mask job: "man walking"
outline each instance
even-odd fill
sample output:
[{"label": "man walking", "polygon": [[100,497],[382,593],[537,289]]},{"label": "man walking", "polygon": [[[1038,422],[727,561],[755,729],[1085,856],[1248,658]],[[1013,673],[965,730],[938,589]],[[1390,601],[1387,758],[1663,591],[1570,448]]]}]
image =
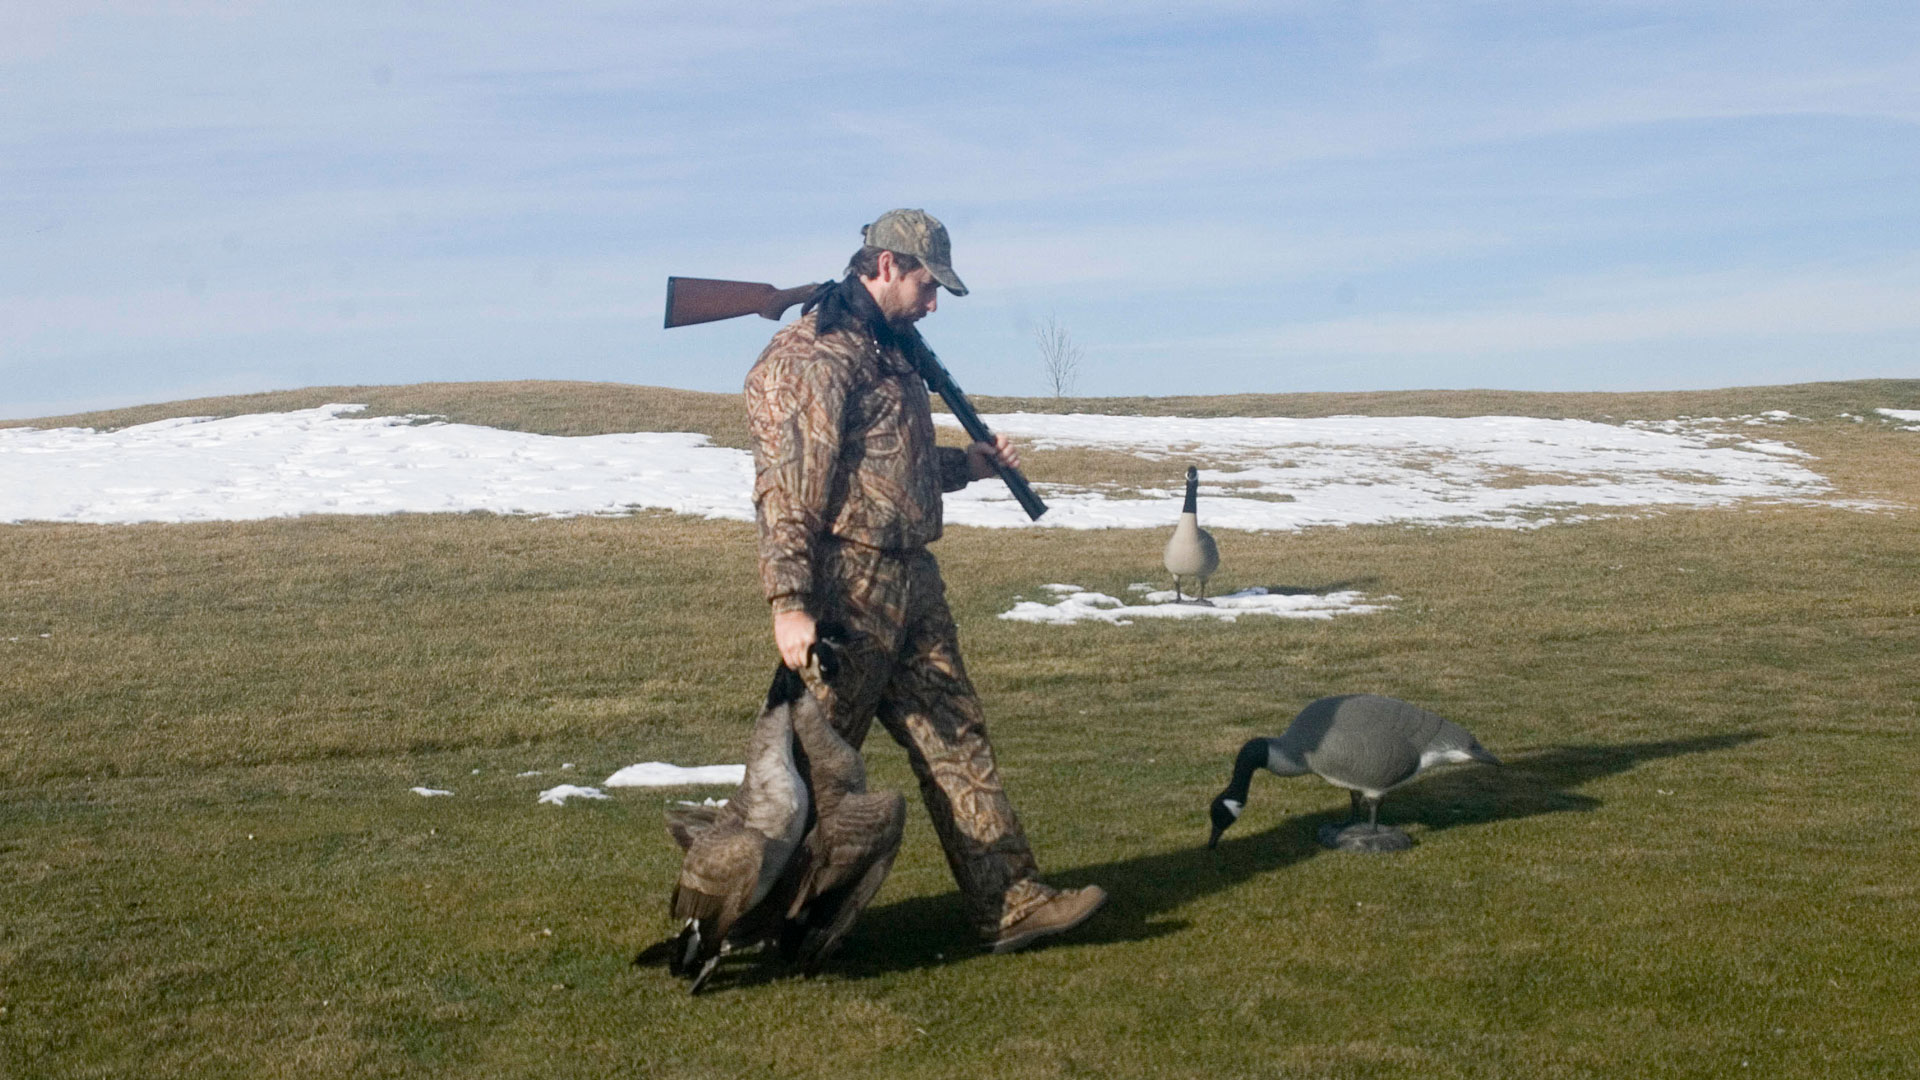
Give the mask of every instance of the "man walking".
[{"label": "man walking", "polygon": [[964,670],[940,572],[926,546],[942,534],[942,494],[993,474],[996,460],[1017,468],[1018,456],[1004,436],[961,450],[936,446],[925,376],[933,357],[913,324],[936,309],[939,287],[961,297],[968,291],[952,269],[948,234],[941,223],[921,210],[893,210],[869,225],[843,279],[816,292],[799,318],[778,331],[749,374],[745,388],[755,459],[754,495],[762,585],[771,606],[775,643],[785,664],[800,669],[823,624],[839,627],[848,640],[841,672],[822,692],[838,732],[859,748],[874,718],[905,749],[973,924],[991,951],[1008,952],[1080,925],[1106,900],[1098,885],[1063,892],[1045,884],[1000,779],[976,694]]}]

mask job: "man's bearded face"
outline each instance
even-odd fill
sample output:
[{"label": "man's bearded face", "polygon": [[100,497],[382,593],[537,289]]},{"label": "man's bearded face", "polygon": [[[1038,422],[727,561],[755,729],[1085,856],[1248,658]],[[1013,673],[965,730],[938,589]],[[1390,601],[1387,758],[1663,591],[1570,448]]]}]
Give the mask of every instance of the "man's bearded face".
[{"label": "man's bearded face", "polygon": [[896,326],[909,326],[937,309],[938,283],[924,266],[902,273],[889,262],[882,267],[882,275],[872,280],[870,290],[885,317]]}]

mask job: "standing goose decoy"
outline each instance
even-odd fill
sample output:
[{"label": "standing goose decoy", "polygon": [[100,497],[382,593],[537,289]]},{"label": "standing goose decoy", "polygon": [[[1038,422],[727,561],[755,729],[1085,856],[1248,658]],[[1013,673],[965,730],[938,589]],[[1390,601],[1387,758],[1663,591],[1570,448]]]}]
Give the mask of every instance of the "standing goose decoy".
[{"label": "standing goose decoy", "polygon": [[776,699],[783,685],[778,678],[750,738],[745,776],[738,792],[721,807],[676,807],[668,812],[668,829],[686,851],[670,903],[674,918],[685,920],[668,959],[673,974],[692,977],[690,992],[698,993],[717,965],[735,931],[771,895],[800,844],[809,821],[811,805],[803,767],[797,757],[793,718],[795,699]]},{"label": "standing goose decoy", "polygon": [[1191,465],[1186,472],[1186,489],[1183,511],[1175,530],[1165,548],[1163,559],[1166,569],[1174,576],[1176,602],[1183,602],[1180,586],[1182,577],[1195,577],[1199,583],[1199,594],[1194,603],[1211,604],[1205,598],[1206,582],[1220,564],[1217,545],[1209,532],[1198,525],[1197,516],[1198,473]]},{"label": "standing goose decoy", "polygon": [[[1412,845],[1400,829],[1379,830],[1378,809],[1384,794],[1439,764],[1478,762],[1497,766],[1501,763],[1464,728],[1420,707],[1390,697],[1364,694],[1326,697],[1309,704],[1279,737],[1254,738],[1243,745],[1236,758],[1231,783],[1212,803],[1209,848],[1216,846],[1222,833],[1235,823],[1245,806],[1253,773],[1262,767],[1282,777],[1312,773],[1349,792],[1352,819],[1346,828],[1322,830],[1321,843],[1356,850],[1394,850]],[[1362,801],[1369,807],[1365,833],[1357,829]]]}]

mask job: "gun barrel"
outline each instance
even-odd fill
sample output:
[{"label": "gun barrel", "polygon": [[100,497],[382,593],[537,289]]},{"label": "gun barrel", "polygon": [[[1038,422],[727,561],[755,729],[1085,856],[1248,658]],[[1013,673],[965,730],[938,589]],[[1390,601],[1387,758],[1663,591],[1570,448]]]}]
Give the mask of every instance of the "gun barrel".
[{"label": "gun barrel", "polygon": [[[928,380],[973,441],[992,443],[994,437],[945,368],[935,361],[935,377]],[[1020,471],[996,461],[993,467],[1031,520],[1037,520],[1049,510]]]}]

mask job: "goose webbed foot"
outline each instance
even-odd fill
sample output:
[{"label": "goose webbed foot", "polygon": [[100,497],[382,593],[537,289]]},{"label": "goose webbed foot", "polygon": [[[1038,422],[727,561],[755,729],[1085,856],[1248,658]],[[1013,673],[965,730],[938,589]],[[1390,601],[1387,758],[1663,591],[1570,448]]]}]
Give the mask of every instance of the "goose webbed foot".
[{"label": "goose webbed foot", "polygon": [[689,988],[690,995],[698,994],[716,968],[721,958],[718,953],[706,960],[699,971],[693,978]]},{"label": "goose webbed foot", "polygon": [[691,972],[699,952],[703,938],[701,927],[697,919],[689,919],[678,936],[671,944],[671,950],[668,956],[668,965],[670,973],[676,976],[686,976]]}]

